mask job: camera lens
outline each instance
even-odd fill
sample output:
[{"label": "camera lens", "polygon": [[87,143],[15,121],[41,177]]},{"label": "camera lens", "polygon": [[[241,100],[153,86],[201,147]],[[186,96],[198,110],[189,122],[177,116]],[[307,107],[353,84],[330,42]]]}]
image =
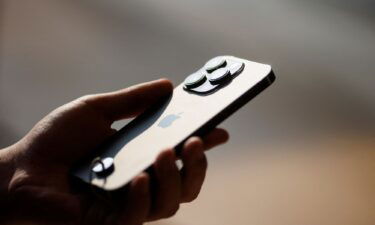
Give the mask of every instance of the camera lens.
[{"label": "camera lens", "polygon": [[245,65],[246,64],[237,62],[235,63],[234,63],[230,65],[229,64],[228,70],[229,70],[231,75],[234,76],[238,75],[239,74],[244,70]]},{"label": "camera lens", "polygon": [[198,86],[202,84],[203,84],[206,79],[206,75],[203,71],[199,71],[190,75],[185,79],[184,84],[187,88],[193,88]]},{"label": "camera lens", "polygon": [[93,166],[92,170],[95,174],[99,176],[103,176],[107,175],[113,171],[114,167],[114,159],[110,157],[106,157],[108,158],[100,159],[100,162],[95,163],[94,168]]},{"label": "camera lens", "polygon": [[228,77],[229,79],[230,74],[229,70],[225,68],[221,68],[216,70],[210,74],[208,76],[209,81],[213,84],[217,84],[221,83],[227,79]]},{"label": "camera lens", "polygon": [[202,94],[207,94],[214,91],[215,90],[219,87],[219,85],[215,85],[210,82],[207,79],[206,82],[205,82],[199,86],[195,88],[188,89],[188,91],[197,93]]},{"label": "camera lens", "polygon": [[224,57],[219,57],[221,56],[217,57],[216,57],[210,60],[206,63],[204,67],[206,70],[206,71],[210,73],[217,69],[225,66],[226,65],[226,61]]}]

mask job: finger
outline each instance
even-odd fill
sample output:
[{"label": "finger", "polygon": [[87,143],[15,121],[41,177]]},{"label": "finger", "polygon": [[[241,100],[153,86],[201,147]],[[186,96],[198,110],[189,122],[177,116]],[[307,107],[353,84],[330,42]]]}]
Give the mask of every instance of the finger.
[{"label": "finger", "polygon": [[189,139],[185,143],[181,154],[181,158],[183,162],[183,167],[181,171],[182,175],[182,189],[181,202],[190,202],[194,200],[198,195],[200,191],[204,181],[207,167],[207,160],[204,153],[203,143],[201,139],[197,137],[193,137]]},{"label": "finger", "polygon": [[148,215],[150,207],[151,201],[149,181],[149,177],[146,173],[142,173],[135,178],[130,184],[129,191],[127,197],[126,205],[122,211],[116,224],[123,225],[123,224],[132,225],[140,225],[144,223]]},{"label": "finger", "polygon": [[113,121],[133,117],[139,114],[151,105],[158,101],[163,97],[168,96],[173,90],[173,86],[169,80],[163,79],[158,80],[144,83],[133,86],[128,88],[113,92],[107,93],[84,96],[80,100],[91,106],[101,114],[109,120]]},{"label": "finger", "polygon": [[204,145],[204,149],[207,150],[208,150],[216,146],[224,143],[228,141],[229,140],[229,136],[228,132],[224,129],[220,128],[216,128],[214,129],[202,138]]},{"label": "finger", "polygon": [[155,176],[155,189],[151,211],[149,218],[150,221],[173,216],[177,211],[179,207],[181,192],[181,180],[180,173],[175,163],[176,158],[175,154],[173,150],[168,150],[159,154],[153,167]]}]

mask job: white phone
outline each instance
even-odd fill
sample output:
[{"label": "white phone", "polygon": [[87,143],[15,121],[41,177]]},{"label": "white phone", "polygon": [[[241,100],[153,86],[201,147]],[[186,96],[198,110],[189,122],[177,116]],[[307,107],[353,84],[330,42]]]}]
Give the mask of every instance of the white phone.
[{"label": "white phone", "polygon": [[82,181],[108,191],[112,191],[122,188],[137,175],[151,166],[160,152],[169,147],[174,147],[178,152],[185,140],[194,135],[200,136],[211,130],[245,104],[273,83],[275,76],[270,65],[262,64],[231,56],[218,56],[208,61],[197,71],[190,75],[179,85],[175,88],[172,94],[136,118],[120,130],[111,139],[73,169],[73,174]]}]

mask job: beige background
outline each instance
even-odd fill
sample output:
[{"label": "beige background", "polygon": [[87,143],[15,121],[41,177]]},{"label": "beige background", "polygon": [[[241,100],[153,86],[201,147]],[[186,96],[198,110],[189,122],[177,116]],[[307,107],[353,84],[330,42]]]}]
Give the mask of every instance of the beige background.
[{"label": "beige background", "polygon": [[206,184],[199,199],[194,203],[184,206],[175,218],[157,223],[174,225],[205,224],[309,225],[314,224],[334,225],[356,224],[371,225],[375,223],[375,91],[374,60],[375,44],[375,4],[371,1],[324,0],[318,1],[273,0],[231,0],[152,1],[90,0],[1,0],[0,8],[0,147],[8,145],[20,138],[48,111],[80,95],[117,89],[141,82],[165,76],[178,83],[190,72],[215,55],[230,54],[256,61],[272,64],[278,77],[275,85],[257,98],[223,124],[231,133],[231,142],[209,153],[210,168]]}]

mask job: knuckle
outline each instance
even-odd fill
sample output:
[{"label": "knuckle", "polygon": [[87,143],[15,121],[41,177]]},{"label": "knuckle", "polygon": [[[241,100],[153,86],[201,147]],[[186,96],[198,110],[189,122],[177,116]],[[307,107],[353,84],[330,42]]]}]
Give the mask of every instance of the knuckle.
[{"label": "knuckle", "polygon": [[88,95],[84,95],[76,99],[76,101],[84,103],[87,103],[91,101],[95,96],[94,94],[86,94]]}]

